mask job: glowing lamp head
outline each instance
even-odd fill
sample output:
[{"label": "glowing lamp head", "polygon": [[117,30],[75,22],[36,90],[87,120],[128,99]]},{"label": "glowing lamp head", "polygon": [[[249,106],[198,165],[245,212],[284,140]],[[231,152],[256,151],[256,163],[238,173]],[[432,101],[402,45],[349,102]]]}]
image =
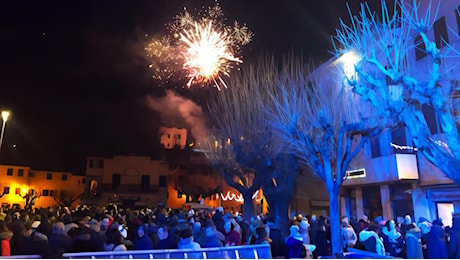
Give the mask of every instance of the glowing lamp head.
[{"label": "glowing lamp head", "polygon": [[22,194],[27,194],[28,193],[28,189],[26,188],[22,188],[21,191]]},{"label": "glowing lamp head", "polygon": [[343,67],[343,70],[345,75],[348,79],[353,80],[357,78],[355,78],[356,70],[355,72],[355,67],[358,63],[360,59],[360,58],[355,52],[351,51],[350,51],[340,56],[339,60]]},{"label": "glowing lamp head", "polygon": [[10,112],[8,111],[2,111],[2,113],[1,113],[3,121],[7,121],[10,114]]}]

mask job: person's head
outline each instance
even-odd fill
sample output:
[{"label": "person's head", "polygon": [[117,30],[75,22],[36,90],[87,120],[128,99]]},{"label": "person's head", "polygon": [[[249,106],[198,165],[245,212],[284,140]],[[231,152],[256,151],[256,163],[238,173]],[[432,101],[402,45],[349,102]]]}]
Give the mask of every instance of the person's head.
[{"label": "person's head", "polygon": [[181,229],[180,236],[180,240],[182,241],[186,240],[190,240],[193,241],[193,233],[191,229],[187,228],[182,230]]},{"label": "person's head", "polygon": [[57,222],[53,224],[52,229],[52,234],[64,234],[65,232],[65,226],[63,222]]},{"label": "person's head", "polygon": [[157,230],[158,238],[161,240],[167,239],[168,237],[168,229],[166,225],[161,225],[163,226],[159,226]]},{"label": "person's head", "polygon": [[405,225],[408,225],[412,223],[412,220],[410,215],[405,215],[404,222]]},{"label": "person's head", "polygon": [[394,220],[387,220],[385,223],[385,225],[388,231],[391,231],[395,230],[395,224]]},{"label": "person's head", "polygon": [[377,233],[378,231],[378,227],[375,223],[371,223],[367,228],[368,231],[372,231]]},{"label": "person's head", "polygon": [[268,235],[264,227],[260,226],[262,227],[257,227],[255,230],[255,235],[258,242],[261,242],[265,240],[268,240]]},{"label": "person's head", "polygon": [[138,229],[137,233],[139,238],[143,237],[145,234],[143,225],[142,227],[141,225]]},{"label": "person's head", "polygon": [[225,222],[224,227],[225,232],[228,233],[232,231],[233,230],[233,226],[231,222],[230,221],[226,221],[228,222]]},{"label": "person's head", "polygon": [[251,220],[250,225],[250,229],[252,233],[255,233],[256,228],[263,226],[263,224],[261,220],[255,217],[254,216]]},{"label": "person's head", "polygon": [[347,217],[345,216],[343,217],[342,218],[342,227],[345,227],[349,226],[349,221]]},{"label": "person's head", "polygon": [[317,219],[316,215],[313,214],[311,217],[311,221],[316,221]]}]

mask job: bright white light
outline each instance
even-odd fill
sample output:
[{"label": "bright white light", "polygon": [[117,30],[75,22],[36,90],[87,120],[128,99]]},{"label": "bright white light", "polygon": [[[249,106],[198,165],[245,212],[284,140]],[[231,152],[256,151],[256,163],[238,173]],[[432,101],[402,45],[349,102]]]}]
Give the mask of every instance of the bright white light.
[{"label": "bright white light", "polygon": [[8,118],[10,113],[8,112],[10,111],[2,111],[2,113],[1,113],[3,121],[7,121]]},{"label": "bright white light", "polygon": [[351,80],[355,80],[356,78],[356,74],[355,67],[359,61],[360,59],[358,55],[354,52],[353,51],[349,51],[341,56],[339,59],[343,67],[343,70],[346,77]]}]

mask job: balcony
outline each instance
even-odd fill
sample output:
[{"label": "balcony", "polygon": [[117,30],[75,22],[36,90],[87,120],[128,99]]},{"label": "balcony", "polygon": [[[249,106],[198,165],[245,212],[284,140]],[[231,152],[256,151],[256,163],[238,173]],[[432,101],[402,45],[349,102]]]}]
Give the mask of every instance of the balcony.
[{"label": "balcony", "polygon": [[416,154],[393,154],[391,155],[377,157],[367,161],[363,161],[361,165],[354,165],[354,169],[353,173],[357,173],[364,172],[364,174],[348,174],[351,176],[344,180],[343,185],[346,186],[391,182],[403,180],[418,180],[419,177]]}]

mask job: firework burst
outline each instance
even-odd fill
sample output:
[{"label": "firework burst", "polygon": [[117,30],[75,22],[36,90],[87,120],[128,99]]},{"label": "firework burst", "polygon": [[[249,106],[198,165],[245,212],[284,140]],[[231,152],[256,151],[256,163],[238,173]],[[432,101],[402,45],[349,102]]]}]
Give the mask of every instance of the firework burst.
[{"label": "firework burst", "polygon": [[221,7],[218,5],[209,8],[203,12],[204,16],[198,19],[193,16],[184,8],[184,13],[175,16],[174,21],[167,25],[172,37],[164,37],[160,40],[154,39],[149,43],[145,49],[148,55],[153,61],[151,66],[154,71],[154,78],[161,80],[170,79],[173,77],[181,78],[185,77],[187,80],[186,86],[199,85],[203,86],[211,84],[219,89],[226,86],[224,78],[229,76],[232,69],[243,61],[239,53],[241,46],[248,44],[251,40],[253,35],[245,25],[241,25],[235,21],[233,26],[228,26],[223,23],[224,17]]},{"label": "firework burst", "polygon": [[187,78],[189,78],[187,85],[189,87],[195,82],[213,82],[218,89],[220,85],[227,87],[222,77],[222,75],[228,76],[232,63],[242,63],[241,59],[235,57],[231,49],[231,42],[226,32],[219,32],[214,30],[212,21],[208,21],[202,24],[195,23],[194,28],[184,31],[180,38],[185,45],[184,56],[185,61],[183,66],[187,73]]}]

